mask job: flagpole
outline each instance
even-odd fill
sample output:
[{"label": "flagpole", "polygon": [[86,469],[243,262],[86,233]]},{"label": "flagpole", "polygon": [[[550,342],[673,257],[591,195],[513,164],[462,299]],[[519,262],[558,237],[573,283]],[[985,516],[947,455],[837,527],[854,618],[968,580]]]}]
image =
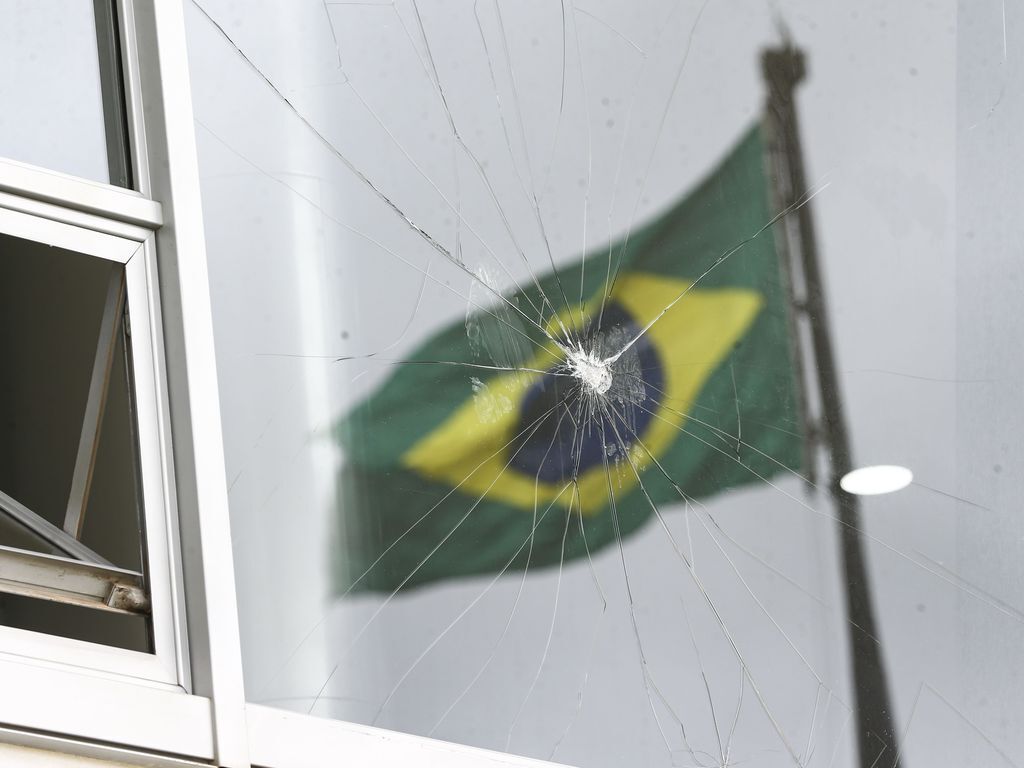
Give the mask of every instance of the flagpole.
[{"label": "flagpole", "polygon": [[[852,675],[854,686],[859,761],[862,768],[899,768],[900,760],[883,656],[878,637],[865,556],[862,545],[858,498],[841,489],[838,481],[852,469],[851,449],[840,396],[810,205],[800,205],[792,216],[782,220],[790,270],[798,267],[803,286],[803,299],[795,306],[808,321],[816,366],[821,410],[821,432],[827,444],[831,463],[829,490],[837,510],[839,543],[844,576]],[[796,87],[806,75],[804,53],[787,41],[780,47],[762,52],[762,69],[768,91],[765,120],[769,138],[769,153],[773,167],[773,180],[782,210],[799,203],[808,192],[794,97]]]}]

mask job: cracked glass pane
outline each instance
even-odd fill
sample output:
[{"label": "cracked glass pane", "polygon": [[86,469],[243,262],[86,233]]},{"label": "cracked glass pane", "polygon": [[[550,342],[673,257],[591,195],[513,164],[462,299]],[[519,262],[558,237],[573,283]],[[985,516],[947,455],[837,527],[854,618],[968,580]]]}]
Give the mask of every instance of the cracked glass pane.
[{"label": "cracked glass pane", "polygon": [[1022,20],[1002,4],[827,4],[798,0],[751,4],[654,0],[303,2],[193,0],[187,16],[222,401],[247,695],[252,702],[574,765],[781,766],[1018,765],[1024,758],[1017,652],[1022,636],[1019,426],[1018,224],[1003,212],[1021,198],[1013,33]]}]

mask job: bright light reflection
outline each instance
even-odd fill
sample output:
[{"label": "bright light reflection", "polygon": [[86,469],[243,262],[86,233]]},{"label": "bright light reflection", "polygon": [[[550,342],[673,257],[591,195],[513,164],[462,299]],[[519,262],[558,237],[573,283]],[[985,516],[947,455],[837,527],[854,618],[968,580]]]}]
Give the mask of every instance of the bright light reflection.
[{"label": "bright light reflection", "polygon": [[857,495],[876,495],[894,492],[903,489],[913,481],[913,473],[906,467],[891,465],[878,465],[865,467],[851,471],[841,478],[840,483],[841,488],[849,493]]}]

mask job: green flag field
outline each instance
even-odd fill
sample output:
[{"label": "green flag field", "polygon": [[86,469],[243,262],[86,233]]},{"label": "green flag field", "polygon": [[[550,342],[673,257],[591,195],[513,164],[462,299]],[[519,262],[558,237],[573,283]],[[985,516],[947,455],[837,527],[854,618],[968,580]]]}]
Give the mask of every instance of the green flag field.
[{"label": "green flag field", "polygon": [[477,291],[471,318],[443,328],[394,366],[388,379],[343,418],[337,428],[346,455],[339,480],[344,520],[336,547],[337,590],[397,591],[476,574],[498,574],[555,565],[593,555],[649,523],[655,515],[801,467],[803,447],[785,276],[776,247],[761,127],[753,127],[699,185],[666,210],[611,243],[500,296]]}]

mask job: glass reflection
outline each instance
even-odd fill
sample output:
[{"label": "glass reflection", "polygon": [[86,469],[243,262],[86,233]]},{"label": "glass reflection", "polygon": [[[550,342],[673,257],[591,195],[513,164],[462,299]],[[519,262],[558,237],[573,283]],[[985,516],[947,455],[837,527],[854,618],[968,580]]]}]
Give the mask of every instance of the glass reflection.
[{"label": "glass reflection", "polygon": [[0,5],[0,99],[5,107],[0,113],[0,157],[123,187],[131,187],[119,42],[114,1],[82,2],[78,0],[51,0],[42,3],[29,0],[1,0]]},{"label": "glass reflection", "polygon": [[[1009,146],[1012,103],[992,83],[1012,81],[1008,63],[972,70],[962,51],[999,49],[999,18],[973,9],[964,28],[951,1],[923,9],[829,7],[795,0],[756,8],[704,3],[497,3],[265,4],[242,24],[227,3],[203,0],[190,9],[189,23],[224,415],[249,700],[572,764],[887,766],[942,763],[987,764],[1024,755],[1006,713],[1024,714],[1024,698],[1003,681],[1023,619],[1012,598],[1021,578],[1015,541],[1012,493],[1022,482],[1009,458],[1018,408],[992,396],[1020,363],[1010,343],[1012,286],[990,276],[1010,272],[1003,239],[982,253],[967,244],[966,213],[973,239],[994,226],[987,151]],[[900,493],[855,499],[838,482],[854,465],[912,466],[915,480]],[[958,106],[958,76],[988,97]],[[998,332],[978,319],[984,307],[998,307]],[[953,208],[965,189],[989,206]],[[972,153],[971,174],[957,180],[964,153]]]}]

